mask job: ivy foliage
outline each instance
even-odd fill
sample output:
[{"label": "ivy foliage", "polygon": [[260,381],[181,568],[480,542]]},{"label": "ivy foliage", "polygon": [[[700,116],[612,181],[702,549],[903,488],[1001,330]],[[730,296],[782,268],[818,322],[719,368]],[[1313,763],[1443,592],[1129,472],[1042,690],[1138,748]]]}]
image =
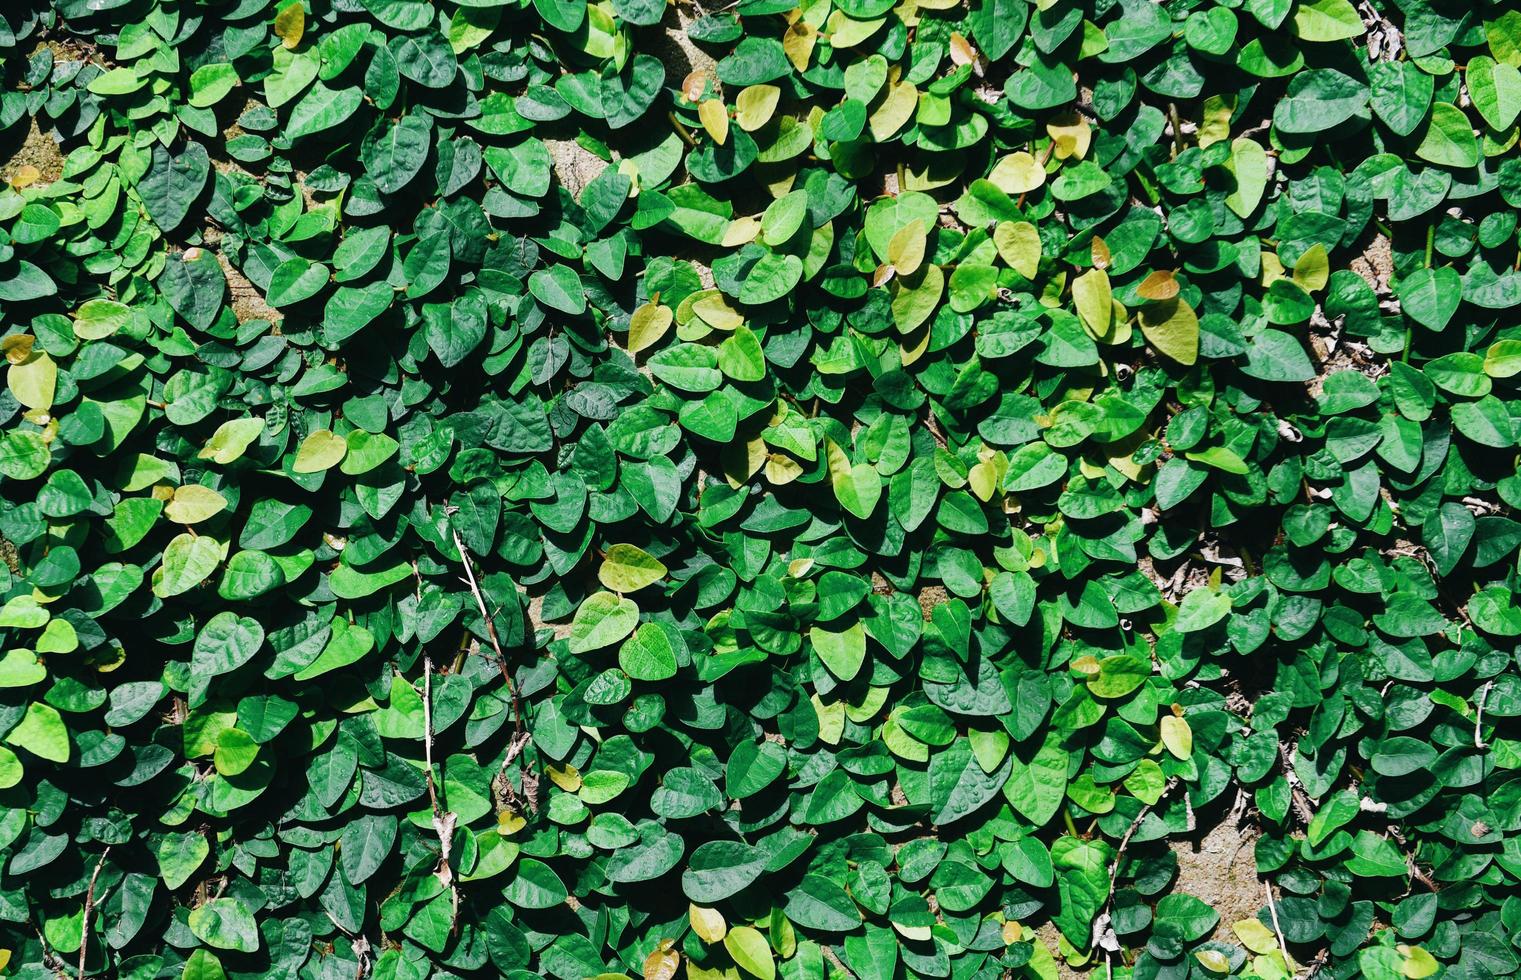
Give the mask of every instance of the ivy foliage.
[{"label": "ivy foliage", "polygon": [[[968,978],[1052,980],[1069,965],[1125,980],[1297,977],[1484,980],[1516,974],[1521,933],[1521,611],[1518,596],[1521,8],[1486,0],[741,0],[720,8],[642,0],[55,0],[0,10],[0,126],[17,155],[0,190],[0,803],[0,957],[9,976],[159,978]],[[1208,881],[1179,875],[1180,857],[1218,825],[1240,853]]]}]

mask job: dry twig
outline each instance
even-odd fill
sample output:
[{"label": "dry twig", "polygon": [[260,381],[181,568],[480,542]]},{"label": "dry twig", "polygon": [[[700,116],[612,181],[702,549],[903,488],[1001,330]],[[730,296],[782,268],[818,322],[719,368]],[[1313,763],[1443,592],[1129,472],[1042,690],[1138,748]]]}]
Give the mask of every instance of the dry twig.
[{"label": "dry twig", "polygon": [[1493,682],[1492,680],[1485,683],[1478,694],[1474,736],[1474,744],[1476,749],[1483,750],[1486,746],[1481,734],[1484,710]]},{"label": "dry twig", "polygon": [[1285,966],[1293,973],[1297,973],[1297,967],[1288,950],[1281,928],[1272,891],[1272,885],[1268,882],[1263,882],[1271,919],[1280,950],[1285,962]]},{"label": "dry twig", "polygon": [[432,825],[439,840],[441,855],[435,874],[443,886],[449,888],[456,922],[459,898],[449,862],[452,848],[452,836],[457,818],[455,814],[444,810],[436,790],[433,763],[433,731],[431,719],[431,678],[433,670],[430,657],[424,656],[425,669],[423,702],[425,726],[425,755],[427,787],[432,809]]},{"label": "dry twig", "polygon": [[84,901],[81,942],[78,965],[78,980],[84,980],[86,973],[86,961],[88,950],[91,918],[94,908],[94,900],[96,884],[112,846],[108,845],[102,852],[89,881]]},{"label": "dry twig", "polygon": [[523,733],[524,727],[521,703],[516,686],[512,679],[493,618],[488,610],[474,572],[471,557],[458,532],[453,530],[453,539],[465,569],[467,582],[485,624],[489,640],[495,653],[497,664],[512,701],[515,722],[514,741]]},{"label": "dry twig", "polygon": [[1095,918],[1091,943],[1105,950],[1106,954],[1118,950],[1118,942],[1109,926],[1111,919],[1110,913],[1115,895],[1115,885],[1128,845],[1141,824],[1154,807],[1163,800],[1179,781],[1176,776],[1169,779],[1155,802],[1144,805],[1121,838],[1110,870],[1108,897],[1100,914]]},{"label": "dry twig", "polygon": [[855,980],[855,975],[841,960],[838,955],[832,947],[826,944],[822,944],[821,947],[824,957],[839,971],[846,977]]},{"label": "dry twig", "polygon": [[33,930],[37,937],[42,949],[42,956],[44,964],[61,980],[67,980],[69,967],[67,963],[56,953],[48,943],[41,930],[34,925]]},{"label": "dry twig", "polygon": [[1308,824],[1313,817],[1314,811],[1299,779],[1294,770],[1290,751],[1287,745],[1280,742],[1279,751],[1286,781],[1290,787],[1293,806],[1297,814],[1304,823]]}]

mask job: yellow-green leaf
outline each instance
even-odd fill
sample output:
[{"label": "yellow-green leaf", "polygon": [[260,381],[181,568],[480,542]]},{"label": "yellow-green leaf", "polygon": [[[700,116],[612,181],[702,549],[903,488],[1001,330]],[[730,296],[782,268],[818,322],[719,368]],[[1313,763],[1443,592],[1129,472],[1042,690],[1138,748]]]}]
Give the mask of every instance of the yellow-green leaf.
[{"label": "yellow-green leaf", "polygon": [[1046,125],[1047,132],[1053,141],[1053,154],[1056,159],[1061,160],[1072,158],[1080,160],[1085,157],[1091,143],[1092,132],[1087,120],[1075,112],[1067,112],[1052,118]]},{"label": "yellow-green leaf", "polygon": [[325,471],[339,464],[347,453],[348,446],[347,440],[327,429],[320,429],[309,434],[301,444],[292,468],[295,473],[312,473]]},{"label": "yellow-green leaf", "polygon": [[21,721],[4,737],[7,744],[24,749],[41,758],[61,764],[68,762],[71,756],[71,746],[67,728],[57,710],[39,701],[29,704]]},{"label": "yellow-green leaf", "polygon": [[1202,949],[1195,952],[1195,959],[1206,969],[1215,973],[1226,974],[1230,972],[1230,960],[1225,954],[1218,950],[1212,949]]},{"label": "yellow-green leaf", "polygon": [[899,275],[911,275],[918,270],[924,258],[927,241],[927,231],[922,220],[916,218],[895,233],[890,241],[887,258]]},{"label": "yellow-green leaf", "polygon": [[1185,366],[1194,364],[1198,358],[1199,338],[1199,323],[1193,308],[1180,296],[1170,300],[1145,306],[1138,312],[1141,329],[1147,341],[1162,354]]},{"label": "yellow-green leaf", "polygon": [[188,484],[175,489],[173,496],[165,505],[164,514],[173,522],[186,525],[198,523],[218,514],[226,508],[228,502],[221,494],[207,487],[197,484]]},{"label": "yellow-green leaf", "polygon": [[1399,944],[1396,949],[1405,957],[1401,969],[1405,977],[1411,980],[1422,980],[1435,974],[1440,968],[1439,964],[1429,951],[1422,947]]},{"label": "yellow-green leaf", "polygon": [[722,147],[728,140],[729,120],[727,107],[721,99],[711,98],[702,102],[699,106],[698,114],[704,129],[715,142]]},{"label": "yellow-green leaf", "polygon": [[1313,42],[1327,42],[1343,40],[1361,36],[1366,29],[1361,17],[1350,0],[1302,0],[1296,7],[1294,18],[1294,33],[1300,39]]},{"label": "yellow-green leaf", "polygon": [[259,438],[264,429],[263,419],[253,418],[241,418],[227,421],[221,424],[216,431],[207,441],[197,456],[202,459],[210,459],[219,464],[226,465],[240,458],[251,444]]},{"label": "yellow-green leaf", "polygon": [[945,277],[941,268],[933,264],[925,264],[912,276],[900,276],[893,281],[893,294],[891,308],[898,331],[905,334],[910,333],[933,315],[944,291]]},{"label": "yellow-green leaf", "polygon": [[1246,948],[1255,953],[1264,955],[1273,952],[1278,948],[1275,934],[1256,918],[1250,918],[1233,923],[1232,930]]},{"label": "yellow-green leaf", "polygon": [[123,303],[106,299],[95,299],[83,303],[76,313],[73,327],[76,337],[83,340],[99,340],[110,336],[131,321],[131,309]]},{"label": "yellow-green leaf", "polygon": [[282,44],[287,50],[297,48],[304,35],[305,23],[305,12],[302,0],[293,0],[276,14],[274,29],[277,36],[281,38]]},{"label": "yellow-green leaf", "polygon": [[919,99],[918,90],[910,83],[905,82],[885,88],[883,97],[873,110],[868,119],[868,124],[874,139],[879,142],[886,142],[892,137],[909,121],[917,107]]},{"label": "yellow-green leaf", "polygon": [[1042,247],[1038,231],[1033,223],[1022,221],[1016,222],[1004,221],[995,227],[993,238],[999,255],[1010,267],[1027,279],[1033,280],[1037,273],[1042,253]]},{"label": "yellow-green leaf", "polygon": [[1193,740],[1191,729],[1186,720],[1174,715],[1162,715],[1159,726],[1162,743],[1171,754],[1181,760],[1188,760],[1192,755]]},{"label": "yellow-green leaf", "polygon": [[1031,153],[1020,151],[1004,157],[993,169],[987,179],[1006,193],[1012,195],[1024,194],[1037,189],[1044,185],[1047,176],[1045,170]]},{"label": "yellow-green leaf", "polygon": [[620,543],[609,546],[598,572],[599,581],[610,591],[621,593],[633,592],[658,582],[667,574],[667,567],[657,559],[635,545]]},{"label": "yellow-green leaf", "polygon": [[1327,284],[1330,272],[1329,259],[1325,248],[1321,243],[1316,243],[1303,253],[1295,264],[1292,275],[1293,281],[1307,292],[1319,290]]},{"label": "yellow-green leaf", "polygon": [[715,909],[703,907],[692,904],[689,907],[689,920],[693,930],[704,943],[710,944],[722,941],[727,933],[727,925],[722,913]]},{"label": "yellow-green leaf", "polygon": [[1103,340],[1110,331],[1113,308],[1111,287],[1107,274],[1099,269],[1091,269],[1072,281],[1072,292],[1075,306],[1084,325],[1093,337]]},{"label": "yellow-green leaf", "polygon": [[1246,137],[1239,137],[1231,143],[1231,155],[1226,168],[1235,176],[1236,188],[1224,198],[1226,205],[1240,217],[1245,218],[1253,213],[1261,201],[1266,188],[1268,172],[1266,152],[1261,145]]},{"label": "yellow-green leaf", "polygon": [[9,367],[7,381],[9,389],[19,403],[29,409],[47,410],[51,408],[56,390],[58,370],[56,364],[46,352],[34,352],[24,360]]},{"label": "yellow-green leaf", "polygon": [[766,84],[759,84],[746,87],[737,95],[735,121],[743,131],[752,132],[759,130],[771,120],[779,103],[781,91],[777,86]]},{"label": "yellow-green leaf", "polygon": [[771,950],[764,936],[757,930],[749,926],[735,926],[724,938],[724,945],[737,965],[747,973],[762,980],[775,980],[776,970]]},{"label": "yellow-green leaf", "polygon": [[1213,94],[1204,100],[1197,137],[1201,148],[1208,147],[1229,137],[1230,121],[1237,103],[1236,95],[1230,94]]},{"label": "yellow-green leaf", "polygon": [[660,340],[668,330],[673,320],[673,311],[668,307],[660,304],[646,303],[635,310],[630,320],[628,348],[631,353],[637,353],[648,348]]}]

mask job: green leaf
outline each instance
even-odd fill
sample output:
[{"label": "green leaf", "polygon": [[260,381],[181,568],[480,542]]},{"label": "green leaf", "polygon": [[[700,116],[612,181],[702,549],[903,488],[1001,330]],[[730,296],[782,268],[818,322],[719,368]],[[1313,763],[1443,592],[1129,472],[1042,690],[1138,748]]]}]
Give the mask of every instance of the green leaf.
[{"label": "green leaf", "polygon": [[186,959],[184,969],[181,975],[181,980],[225,980],[226,975],[217,957],[208,950],[204,949],[196,949]]},{"label": "green leaf", "polygon": [[1476,166],[1481,158],[1480,148],[1470,122],[1460,109],[1450,103],[1436,102],[1433,107],[1426,133],[1415,153],[1422,159],[1443,166],[1458,168],[1467,168]]},{"label": "green leaf", "polygon": [[547,268],[538,270],[529,277],[529,289],[534,298],[551,309],[577,316],[586,310],[585,294],[578,276],[570,267],[562,265],[552,265]]},{"label": "green leaf", "polygon": [[864,520],[870,517],[882,494],[882,480],[876,469],[865,463],[851,463],[843,450],[832,442],[827,442],[831,485],[836,499],[843,508],[858,519]]},{"label": "green leaf", "polygon": [[1365,112],[1371,96],[1369,88],[1357,80],[1332,68],[1306,70],[1295,75],[1288,86],[1286,98],[1276,103],[1273,113],[1273,124],[1286,133],[1303,134],[1324,133]]},{"label": "green leaf", "polygon": [[689,856],[682,877],[682,889],[688,898],[699,905],[711,905],[735,895],[757,879],[765,868],[766,858],[764,853],[749,845],[738,841],[716,840],[699,845]]},{"label": "green leaf", "polygon": [[294,674],[294,680],[305,681],[356,662],[364,658],[375,646],[375,636],[363,626],[353,625],[342,619],[332,621],[330,637],[314,660]]},{"label": "green leaf", "polygon": [[75,316],[74,334],[82,340],[102,340],[112,335],[130,322],[132,316],[130,307],[116,301],[100,299],[89,301],[81,305]]},{"label": "green leaf", "polygon": [[1109,895],[1109,866],[1113,849],[1103,840],[1084,840],[1066,835],[1057,838],[1050,849],[1061,901],[1061,909],[1055,922],[1070,943],[1086,947],[1091,939],[1090,926]]},{"label": "green leaf", "polygon": [[1509,128],[1521,113],[1521,72],[1513,64],[1498,62],[1482,54],[1470,59],[1464,79],[1474,105],[1491,130],[1501,132]]},{"label": "green leaf", "polygon": [[564,902],[569,895],[562,881],[549,866],[535,859],[525,858],[519,861],[516,874],[503,893],[508,902],[520,908],[531,909],[545,909],[552,908]]},{"label": "green leaf", "polygon": [[264,641],[264,631],[256,620],[239,616],[229,611],[223,611],[210,619],[201,630],[194,641],[191,664],[196,673],[211,676],[231,672],[246,663],[258,652]]},{"label": "green leaf", "polygon": [[1065,796],[1067,784],[1068,754],[1057,744],[1048,739],[1027,763],[1017,755],[1013,758],[1011,772],[1002,790],[1013,808],[1037,827],[1046,825],[1055,814]]},{"label": "green leaf", "polygon": [[165,549],[160,567],[154,571],[152,589],[153,593],[161,598],[167,598],[184,593],[197,586],[212,574],[222,560],[224,548],[222,544],[209,536],[184,533],[173,538]]},{"label": "green leaf", "polygon": [[738,298],[742,303],[759,305],[776,301],[790,294],[802,278],[803,264],[796,256],[768,253],[760,256],[747,274],[740,288]]},{"label": "green leaf", "polygon": [[835,632],[823,629],[817,626],[811,628],[809,632],[810,643],[822,662],[839,680],[848,681],[855,677],[864,662],[866,653],[866,634],[862,623],[856,622],[843,631]]},{"label": "green leaf", "polygon": [[360,157],[377,188],[384,194],[396,194],[412,182],[422,169],[430,151],[432,136],[431,127],[427,119],[419,115],[409,114],[402,117],[393,124],[379,126],[365,138],[360,150]]},{"label": "green leaf", "polygon": [[0,687],[7,688],[24,687],[39,683],[47,677],[47,669],[41,665],[33,652],[22,648],[13,648],[0,657]]},{"label": "green leaf", "polygon": [[150,165],[138,182],[137,189],[150,216],[162,232],[173,232],[181,226],[205,189],[211,172],[209,155],[201,144],[191,141],[172,154],[162,145],[154,145]]},{"label": "green leaf", "polygon": [[39,266],[25,260],[17,261],[15,270],[7,273],[0,280],[0,301],[13,302],[21,302],[56,295],[58,286]]},{"label": "green leaf", "polygon": [[1207,588],[1197,588],[1186,595],[1180,603],[1174,625],[1176,631],[1182,633],[1198,632],[1210,628],[1223,619],[1230,613],[1232,606],[1230,597]]},{"label": "green leaf", "polygon": [[1366,31],[1362,19],[1350,0],[1300,0],[1294,11],[1294,34],[1302,40],[1313,42],[1329,42],[1359,37]]},{"label": "green leaf", "polygon": [[1151,673],[1150,664],[1132,656],[1118,655],[1104,658],[1099,661],[1099,673],[1087,681],[1088,690],[1096,696],[1107,698],[1118,698],[1128,695],[1141,685]]},{"label": "green leaf", "polygon": [[1400,281],[1396,289],[1403,311],[1418,323],[1433,331],[1443,331],[1456,312],[1461,298],[1461,280],[1457,272],[1449,267],[1419,269]]},{"label": "green leaf", "polygon": [[768,205],[761,219],[761,240],[768,246],[777,247],[789,242],[802,226],[808,212],[808,197],[806,191],[796,190],[782,196]]},{"label": "green leaf", "polygon": [[363,93],[358,86],[331,88],[322,82],[316,82],[291,109],[284,128],[285,135],[292,139],[307,137],[339,126],[350,120],[363,101]]},{"label": "green leaf", "polygon": [[725,793],[736,799],[744,799],[755,795],[774,783],[787,769],[787,753],[781,746],[769,741],[739,743],[732,752],[726,766]]},{"label": "green leaf", "polygon": [[161,876],[166,887],[172,891],[177,890],[191,879],[210,854],[210,846],[205,836],[199,832],[168,833],[157,848],[156,857]]},{"label": "green leaf", "polygon": [[933,818],[936,824],[949,824],[970,816],[996,797],[1005,784],[1008,770],[996,765],[991,773],[981,765],[967,741],[957,739],[948,750],[932,756],[929,773]]},{"label": "green leaf", "polygon": [[1291,335],[1277,330],[1268,329],[1261,332],[1247,349],[1247,362],[1242,369],[1244,374],[1261,380],[1281,382],[1302,382],[1313,378],[1316,372],[1300,341]]},{"label": "green leaf", "polygon": [[1426,118],[1431,106],[1434,89],[1434,78],[1409,61],[1381,61],[1368,67],[1372,86],[1371,103],[1374,113],[1399,136],[1406,136],[1414,132]]},{"label": "green leaf", "polygon": [[253,914],[241,899],[226,897],[212,899],[190,911],[188,921],[191,933],[212,947],[248,953],[257,951],[260,947],[260,935]]},{"label": "green leaf", "polygon": [[291,306],[312,298],[321,292],[329,281],[329,270],[323,265],[299,257],[286,260],[276,268],[271,279],[268,294],[268,302],[275,308]]},{"label": "green leaf", "polygon": [[675,652],[665,630],[653,623],[641,624],[619,649],[619,665],[632,679],[654,682],[667,680],[676,675],[677,663]]}]

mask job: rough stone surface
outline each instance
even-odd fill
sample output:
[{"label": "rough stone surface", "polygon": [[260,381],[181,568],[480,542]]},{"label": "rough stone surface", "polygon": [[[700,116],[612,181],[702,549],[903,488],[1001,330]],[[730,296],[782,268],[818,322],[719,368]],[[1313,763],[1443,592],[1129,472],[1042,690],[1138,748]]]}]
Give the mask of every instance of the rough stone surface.
[{"label": "rough stone surface", "polygon": [[1174,890],[1184,892],[1202,900],[1220,913],[1220,923],[1213,938],[1237,942],[1231,930],[1232,923],[1255,916],[1264,903],[1264,891],[1256,873],[1254,844],[1258,833],[1250,827],[1237,827],[1234,819],[1227,816],[1215,825],[1186,839],[1171,841],[1171,847],[1178,859],[1179,868]]},{"label": "rough stone surface", "polygon": [[559,183],[574,197],[579,198],[582,190],[606,168],[609,164],[584,147],[574,139],[544,139],[544,143],[551,156],[553,170]]},{"label": "rough stone surface", "polygon": [[1363,278],[1381,297],[1389,292],[1389,281],[1394,271],[1390,240],[1381,234],[1375,234],[1362,255],[1351,260],[1350,265],[1351,270]]},{"label": "rough stone surface", "polygon": [[12,179],[25,167],[33,167],[40,175],[33,183],[39,185],[51,183],[61,177],[65,159],[56,141],[49,135],[41,132],[34,119],[23,142],[13,150],[0,168],[0,173],[7,179]]},{"label": "rough stone surface", "polygon": [[[1258,834],[1253,827],[1237,825],[1234,815],[1224,814],[1209,826],[1201,828],[1185,838],[1170,840],[1168,844],[1178,860],[1178,871],[1170,892],[1188,894],[1203,901],[1219,913],[1220,922],[1211,938],[1235,944],[1239,943],[1231,928],[1233,923],[1254,917],[1265,901],[1263,886],[1256,874],[1254,844]],[[1092,980],[1103,975],[1103,958],[1098,956],[1077,968],[1069,964],[1058,954],[1060,933],[1052,923],[1046,922],[1036,929],[1038,938],[1055,957],[1060,980]]]},{"label": "rough stone surface", "polygon": [[666,66],[667,84],[678,83],[693,71],[712,71],[716,64],[715,60],[691,40],[688,34],[688,27],[697,20],[701,13],[685,4],[668,5],[656,36],[654,28],[650,29],[654,45],[650,52]]}]

